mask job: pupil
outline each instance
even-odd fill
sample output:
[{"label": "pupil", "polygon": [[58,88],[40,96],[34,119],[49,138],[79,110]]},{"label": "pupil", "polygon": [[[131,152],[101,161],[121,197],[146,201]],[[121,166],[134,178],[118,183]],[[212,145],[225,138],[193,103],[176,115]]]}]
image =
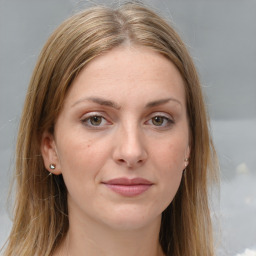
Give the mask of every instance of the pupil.
[{"label": "pupil", "polygon": [[159,126],[163,124],[163,117],[161,117],[157,116],[159,117],[154,117],[153,120],[154,125]]},{"label": "pupil", "polygon": [[91,124],[96,125],[100,125],[102,120],[101,117],[97,116],[93,116],[95,117],[91,117]]}]

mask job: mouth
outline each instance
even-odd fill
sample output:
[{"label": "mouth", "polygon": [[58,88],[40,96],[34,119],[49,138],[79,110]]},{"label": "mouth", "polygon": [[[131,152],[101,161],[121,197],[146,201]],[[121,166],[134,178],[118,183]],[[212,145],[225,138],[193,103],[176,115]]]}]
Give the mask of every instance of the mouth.
[{"label": "mouth", "polygon": [[116,178],[118,179],[114,179],[101,183],[103,184],[110,189],[115,192],[123,196],[130,197],[138,196],[139,195],[147,191],[153,184],[153,183],[148,180],[141,178],[135,178],[131,179],[125,178]]}]

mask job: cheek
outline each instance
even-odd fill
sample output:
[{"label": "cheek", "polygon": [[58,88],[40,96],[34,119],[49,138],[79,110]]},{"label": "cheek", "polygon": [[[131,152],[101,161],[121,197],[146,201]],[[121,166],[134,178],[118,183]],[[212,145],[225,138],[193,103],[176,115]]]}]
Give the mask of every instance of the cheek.
[{"label": "cheek", "polygon": [[165,207],[167,207],[173,199],[179,187],[185,165],[184,164],[184,157],[185,153],[188,143],[186,136],[170,136],[168,140],[165,140],[162,144],[160,148],[160,146],[154,149],[154,163],[157,177],[162,195],[161,197]]},{"label": "cheek", "polygon": [[169,143],[155,154],[154,166],[159,191],[159,195],[156,204],[158,209],[163,212],[173,200],[177,192],[180,185],[181,180],[183,173],[183,147],[178,146],[175,144]]},{"label": "cheek", "polygon": [[102,145],[91,139],[87,140],[86,139],[82,140],[78,140],[66,139],[60,146],[59,158],[62,172],[63,176],[68,176],[72,175],[77,181],[82,180],[86,178],[96,176],[104,162],[106,158],[107,151],[105,146],[105,151],[101,150],[104,148]]},{"label": "cheek", "polygon": [[62,175],[70,198],[69,202],[75,202],[79,205],[83,205],[83,200],[89,201],[93,196],[96,192],[96,185],[100,178],[100,174],[103,166],[105,165],[107,151],[105,146],[105,151],[102,150],[104,147],[100,144],[92,140],[85,140],[82,142],[71,140],[66,140],[65,145],[63,143],[61,146],[60,158]]},{"label": "cheek", "polygon": [[168,173],[173,172],[179,172],[183,170],[184,166],[185,153],[186,151],[187,145],[188,144],[183,141],[179,140],[174,139],[176,140],[173,140],[165,141],[164,144],[160,147],[154,149],[155,162],[157,162],[161,168],[163,171],[168,171]]}]

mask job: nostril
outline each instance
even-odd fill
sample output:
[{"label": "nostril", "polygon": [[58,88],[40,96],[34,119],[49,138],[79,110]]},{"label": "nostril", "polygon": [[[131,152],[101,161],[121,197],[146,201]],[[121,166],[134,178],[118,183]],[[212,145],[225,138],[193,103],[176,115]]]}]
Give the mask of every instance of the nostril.
[{"label": "nostril", "polygon": [[130,166],[129,162],[123,159],[118,159],[118,163],[122,165],[126,165]]},{"label": "nostril", "polygon": [[128,166],[126,167],[130,167],[129,168],[137,166],[143,164],[144,160],[142,159],[137,160],[139,161],[130,161],[123,159],[118,159],[118,163],[123,165],[124,164]]}]

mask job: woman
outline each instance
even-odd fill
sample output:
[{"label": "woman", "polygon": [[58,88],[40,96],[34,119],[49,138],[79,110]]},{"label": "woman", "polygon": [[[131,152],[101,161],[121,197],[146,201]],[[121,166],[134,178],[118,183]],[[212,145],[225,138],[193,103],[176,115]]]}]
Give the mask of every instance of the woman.
[{"label": "woman", "polygon": [[214,255],[211,220],[208,203],[208,184],[216,177],[215,153],[208,130],[207,117],[197,74],[192,61],[182,41],[172,28],[160,17],[140,4],[128,3],[115,10],[103,7],[95,7],[81,12],[64,22],[50,37],[41,53],[30,83],[21,121],[17,146],[16,165],[17,193],[13,226],[4,255],[145,255],[168,255],[183,256]]}]

